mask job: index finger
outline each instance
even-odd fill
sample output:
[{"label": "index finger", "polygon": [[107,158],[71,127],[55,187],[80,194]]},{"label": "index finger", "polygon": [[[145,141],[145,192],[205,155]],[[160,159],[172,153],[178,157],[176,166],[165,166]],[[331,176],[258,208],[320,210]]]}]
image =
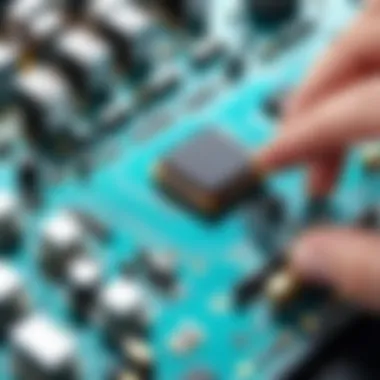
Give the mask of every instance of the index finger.
[{"label": "index finger", "polygon": [[354,143],[371,137],[380,135],[380,108],[376,105],[380,103],[380,78],[376,77],[354,86],[330,97],[318,106],[290,121],[294,126],[287,128],[287,132],[280,135],[278,139],[260,152],[256,159],[256,164],[262,171],[267,172],[278,170],[291,165],[302,163],[309,163],[346,148]]},{"label": "index finger", "polygon": [[380,66],[380,29],[379,14],[374,14],[367,11],[359,18],[349,31],[345,33],[316,66],[305,83],[296,93],[289,103],[286,111],[286,116],[291,116],[300,112],[310,105],[354,82],[363,75],[368,75],[374,68],[378,69]]}]

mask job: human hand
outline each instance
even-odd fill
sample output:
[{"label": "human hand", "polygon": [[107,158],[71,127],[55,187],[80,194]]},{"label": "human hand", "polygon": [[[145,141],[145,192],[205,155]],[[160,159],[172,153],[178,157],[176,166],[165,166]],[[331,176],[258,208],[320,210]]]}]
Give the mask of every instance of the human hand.
[{"label": "human hand", "polygon": [[[380,137],[380,0],[373,0],[351,28],[345,33],[316,67],[308,79],[287,105],[282,129],[278,139],[258,154],[258,164],[266,171],[275,171],[296,164],[310,165],[309,186],[312,195],[319,196],[328,193],[336,182],[346,150],[354,144],[364,140]],[[332,228],[315,229],[306,233],[295,243],[292,262],[295,271],[306,281],[331,285],[343,296],[366,307],[380,311],[380,236],[356,229]]]}]

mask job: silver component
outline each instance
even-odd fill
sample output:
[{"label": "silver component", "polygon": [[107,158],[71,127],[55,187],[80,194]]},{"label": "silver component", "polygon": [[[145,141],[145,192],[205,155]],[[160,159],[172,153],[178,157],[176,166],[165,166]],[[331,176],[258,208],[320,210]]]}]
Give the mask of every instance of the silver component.
[{"label": "silver component", "polygon": [[8,328],[10,324],[14,323],[26,310],[27,305],[26,302],[26,296],[23,283],[18,273],[6,264],[0,263],[0,329]]},{"label": "silver component", "polygon": [[69,333],[54,325],[50,320],[43,316],[39,315],[33,315],[24,320],[17,325],[12,332],[11,337],[13,366],[16,372],[16,377],[21,380],[52,380],[61,379],[70,380],[77,379],[77,369],[76,350],[73,338]]},{"label": "silver component", "polygon": [[74,112],[73,98],[69,87],[63,78],[57,71],[48,66],[38,66],[33,69],[25,72],[18,77],[16,83],[16,90],[21,109],[25,114],[27,122],[29,128],[37,128],[45,135],[57,136],[69,133]]},{"label": "silver component", "polygon": [[[45,12],[39,13],[30,23],[28,29],[28,35],[27,37],[29,42],[40,50],[45,49],[49,49],[62,30],[64,25],[64,19],[62,13],[56,10],[51,10]],[[42,54],[46,53],[46,51],[41,51]]]},{"label": "silver component", "polygon": [[89,288],[95,285],[99,284],[101,276],[101,269],[98,262],[88,257],[82,256],[84,257],[79,257],[72,262],[69,268],[68,273],[68,283],[73,286],[76,286],[82,288]]},{"label": "silver component", "polygon": [[64,211],[45,222],[42,233],[41,250],[41,258],[44,266],[48,273],[55,275],[60,275],[64,274],[70,261],[83,252],[85,245],[85,233],[81,224],[68,212]]},{"label": "silver component", "polygon": [[92,0],[89,5],[88,9],[88,13],[89,17],[93,20],[97,20],[97,21],[102,18],[102,15],[107,12],[112,12],[116,11],[116,9],[125,5],[126,4],[126,0]]},{"label": "silver component", "polygon": [[66,279],[68,290],[72,305],[77,311],[86,312],[92,309],[101,284],[101,268],[98,262],[90,257],[86,256],[80,256],[72,261],[68,267],[67,274],[67,279]]},{"label": "silver component", "polygon": [[107,44],[98,36],[88,29],[79,27],[74,29],[70,29],[60,36],[57,42],[56,51],[57,57],[64,71],[69,77],[74,86],[87,95],[95,95],[108,93],[110,89],[113,70],[113,62],[111,50]]},{"label": "silver component", "polygon": [[173,290],[175,285],[175,277],[177,268],[177,264],[173,254],[165,252],[153,252],[145,254],[145,258],[147,273],[149,278],[156,286],[165,290]]},{"label": "silver component", "polygon": [[117,341],[121,341],[130,333],[145,330],[148,322],[148,314],[146,297],[141,287],[137,283],[123,279],[119,279],[108,285],[102,292],[100,296],[99,313],[100,321],[108,335],[113,339]]},{"label": "silver component", "polygon": [[125,65],[133,69],[146,70],[151,63],[152,53],[157,33],[155,26],[155,21],[151,15],[147,11],[132,4],[124,4],[124,5],[105,12],[99,15],[97,21],[100,28],[111,44],[112,44],[120,62]]},{"label": "silver component", "polygon": [[153,370],[155,360],[153,351],[151,346],[148,341],[133,337],[125,340],[122,345],[122,351],[125,358],[132,368],[137,370],[137,373],[144,374],[146,378],[151,378]]},{"label": "silver component", "polygon": [[8,103],[13,99],[15,79],[18,66],[19,53],[19,49],[14,43],[8,42],[1,42],[0,45],[0,105],[5,105],[3,104]]},{"label": "silver component", "polygon": [[53,2],[48,0],[15,0],[11,2],[8,13],[7,20],[11,28],[11,31],[15,32],[17,36],[25,36],[29,26],[33,19],[46,10]]},{"label": "silver component", "polygon": [[12,192],[2,191],[0,194],[0,246],[7,247],[16,243],[20,235],[21,231],[21,209],[18,200]]}]

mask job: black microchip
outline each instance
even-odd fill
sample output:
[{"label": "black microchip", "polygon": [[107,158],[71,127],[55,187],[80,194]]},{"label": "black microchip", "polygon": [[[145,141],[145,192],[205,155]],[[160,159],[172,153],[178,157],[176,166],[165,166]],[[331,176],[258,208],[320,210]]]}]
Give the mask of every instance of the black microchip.
[{"label": "black microchip", "polygon": [[253,194],[258,182],[253,169],[249,154],[237,143],[230,137],[217,130],[207,130],[200,133],[176,149],[163,161],[159,171],[159,180],[170,193],[184,203],[204,214],[217,215],[225,211],[248,194]]}]

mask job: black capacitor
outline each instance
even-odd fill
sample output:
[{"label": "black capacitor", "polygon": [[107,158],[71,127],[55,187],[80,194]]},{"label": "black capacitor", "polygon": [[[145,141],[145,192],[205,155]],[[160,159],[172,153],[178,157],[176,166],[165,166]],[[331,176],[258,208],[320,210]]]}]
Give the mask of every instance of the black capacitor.
[{"label": "black capacitor", "polygon": [[83,316],[89,312],[95,304],[96,300],[101,284],[101,269],[98,263],[90,257],[82,256],[73,261],[68,268],[66,277],[66,281],[71,304],[75,312]]},{"label": "black capacitor", "polygon": [[300,7],[300,0],[247,0],[248,4],[248,11],[251,19],[254,24],[261,27],[261,26],[268,27],[280,25],[295,18],[297,14]]},{"label": "black capacitor", "polygon": [[280,268],[283,266],[286,260],[286,256],[283,252],[275,254],[264,267],[258,272],[251,274],[246,278],[239,283],[237,285],[234,290],[234,301],[235,305],[239,308],[243,308],[256,299],[261,293],[265,284],[267,279]]},{"label": "black capacitor", "polygon": [[37,161],[36,157],[28,157],[21,162],[19,166],[18,175],[18,184],[21,195],[26,202],[30,205],[37,204],[41,199],[41,175],[40,168]]}]

